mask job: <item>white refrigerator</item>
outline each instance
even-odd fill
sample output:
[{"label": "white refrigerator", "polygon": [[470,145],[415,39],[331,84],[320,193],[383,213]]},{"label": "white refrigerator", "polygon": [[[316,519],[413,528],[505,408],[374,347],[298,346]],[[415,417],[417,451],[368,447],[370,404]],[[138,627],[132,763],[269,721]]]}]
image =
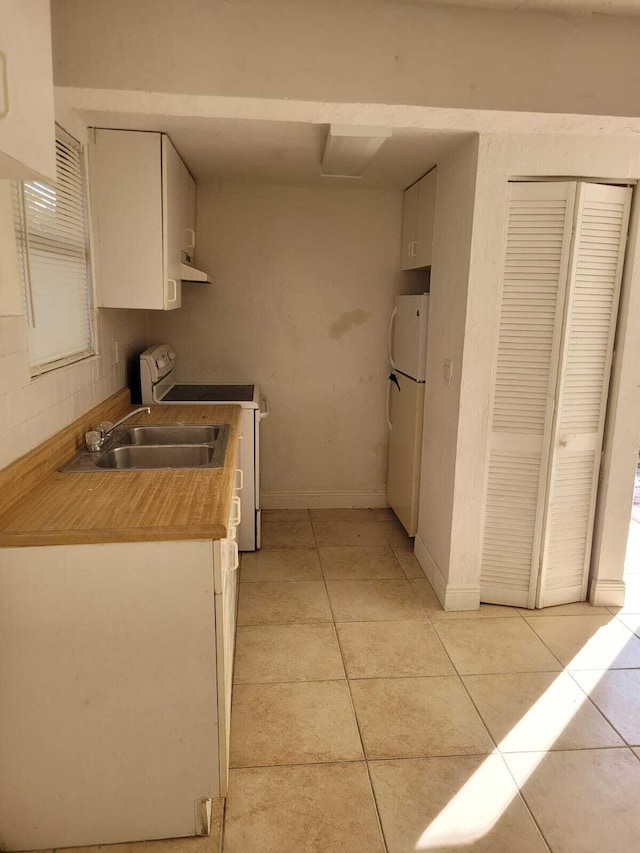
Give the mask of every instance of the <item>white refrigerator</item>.
[{"label": "white refrigerator", "polygon": [[387,485],[387,500],[410,536],[415,536],[417,530],[421,464],[429,295],[423,294],[416,296],[398,296],[390,318],[388,350],[391,369],[387,392],[387,420],[390,433]]}]

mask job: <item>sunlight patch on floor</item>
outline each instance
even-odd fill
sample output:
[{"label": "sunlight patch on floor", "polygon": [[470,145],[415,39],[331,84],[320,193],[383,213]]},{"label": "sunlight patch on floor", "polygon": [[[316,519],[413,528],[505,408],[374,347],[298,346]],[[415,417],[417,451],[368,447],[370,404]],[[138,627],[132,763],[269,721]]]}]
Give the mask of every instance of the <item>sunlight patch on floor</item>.
[{"label": "sunlight patch on floor", "polygon": [[[581,701],[568,694],[563,677],[559,676],[503,739],[491,755],[486,758],[477,770],[424,831],[415,844],[415,851],[424,851],[447,846],[452,847],[470,845],[489,833],[502,817],[518,794],[518,788],[511,778],[502,773],[496,760],[509,741],[515,738],[519,742],[534,734],[537,748],[543,738],[538,750],[529,754],[529,765],[526,769],[521,785],[532,775],[556,740],[569,724],[587,699],[586,694]],[[628,641],[628,635],[616,632],[613,636],[606,626],[602,626],[576,655],[566,669],[572,668],[587,651],[596,647],[604,669],[615,661]],[[599,678],[591,686],[596,688]],[[606,655],[607,662],[601,659]]]}]

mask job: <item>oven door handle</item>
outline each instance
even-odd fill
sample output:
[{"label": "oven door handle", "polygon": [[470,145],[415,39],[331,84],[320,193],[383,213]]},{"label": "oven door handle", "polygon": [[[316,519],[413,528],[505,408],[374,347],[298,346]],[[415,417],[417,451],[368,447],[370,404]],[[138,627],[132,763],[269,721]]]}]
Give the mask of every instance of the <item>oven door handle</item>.
[{"label": "oven door handle", "polygon": [[259,418],[261,420],[269,416],[269,410],[268,401],[267,397],[262,397],[260,401],[260,405]]}]

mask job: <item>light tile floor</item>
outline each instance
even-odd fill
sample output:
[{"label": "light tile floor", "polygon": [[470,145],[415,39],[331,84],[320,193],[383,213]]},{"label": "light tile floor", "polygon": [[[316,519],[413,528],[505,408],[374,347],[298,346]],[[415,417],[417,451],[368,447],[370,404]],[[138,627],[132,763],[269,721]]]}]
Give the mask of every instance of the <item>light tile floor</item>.
[{"label": "light tile floor", "polygon": [[640,561],[628,559],[630,596],[626,607],[618,611],[581,604],[534,612],[488,605],[473,613],[444,613],[412,552],[412,542],[389,510],[296,510],[264,513],[264,550],[242,558],[232,731],[230,792],[225,810],[223,853],[409,853],[415,851],[482,851],[486,853],[602,853],[631,853],[640,847],[640,600],[632,591],[640,585]]}]

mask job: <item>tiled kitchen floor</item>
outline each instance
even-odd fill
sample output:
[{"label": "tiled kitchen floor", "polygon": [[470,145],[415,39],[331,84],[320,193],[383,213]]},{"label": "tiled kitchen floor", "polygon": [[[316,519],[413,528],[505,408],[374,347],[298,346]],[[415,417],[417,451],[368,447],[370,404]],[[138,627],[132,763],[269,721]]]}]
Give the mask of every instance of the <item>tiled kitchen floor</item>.
[{"label": "tiled kitchen floor", "polygon": [[444,613],[411,551],[411,543],[389,510],[266,511],[262,551],[242,558],[232,729],[231,778],[224,825],[223,853],[407,853],[420,850],[518,853],[640,850],[640,748],[640,705],[640,597],[618,613],[584,604],[533,612],[487,605],[472,613]]}]

